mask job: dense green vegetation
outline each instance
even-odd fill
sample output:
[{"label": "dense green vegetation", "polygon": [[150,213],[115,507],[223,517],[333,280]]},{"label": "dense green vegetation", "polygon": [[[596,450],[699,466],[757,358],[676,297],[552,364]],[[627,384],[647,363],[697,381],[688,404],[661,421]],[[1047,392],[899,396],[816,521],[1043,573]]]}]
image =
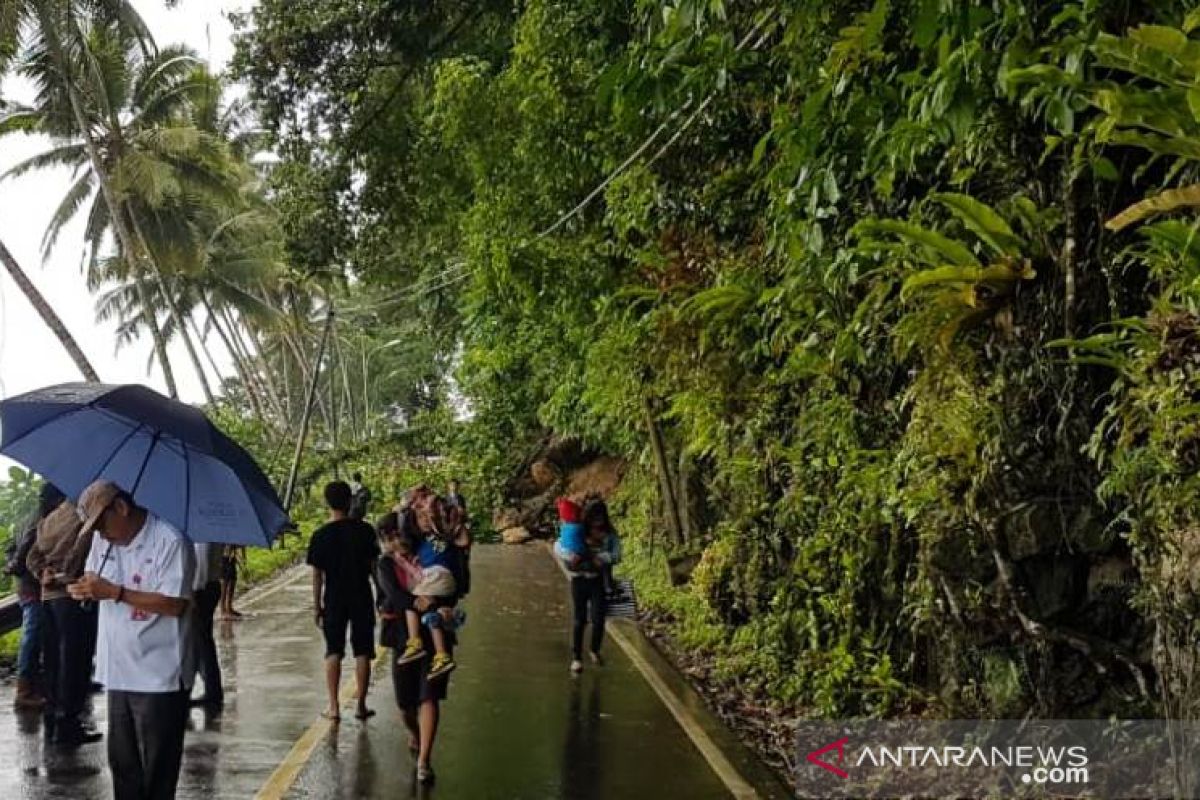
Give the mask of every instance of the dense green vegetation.
[{"label": "dense green vegetation", "polygon": [[[220,81],[194,66],[163,99],[170,125],[144,116],[127,80],[157,61],[112,1],[77,4],[110,12],[66,20],[29,16],[27,28],[71,32],[72,52],[102,54],[118,93],[45,91],[20,123],[55,134],[80,165],[78,109],[128,107],[94,144],[113,149],[80,178],[113,172],[113,192],[90,213],[100,226],[118,205],[147,235],[112,254],[93,238],[94,269],[131,285],[104,306],[136,328],[183,336],[192,312],[237,352],[238,373],[216,391],[230,400],[218,416],[282,480],[317,365],[312,471],[364,463],[387,494],[430,469],[425,454],[448,456],[433,472],[464,471],[477,509],[504,502],[513,476],[553,434],[626,459],[630,468],[616,501],[642,597],[679,643],[711,664],[710,678],[792,714],[1090,715],[1200,712],[1192,686],[1200,546],[1200,372],[1196,163],[1200,156],[1200,13],[1188,0],[886,0],[769,2],[598,0],[399,4],[383,1],[263,0],[243,19],[233,77],[249,86],[248,110],[212,101]],[[52,49],[22,66],[52,90],[64,72]],[[331,346],[319,357],[328,309],[339,310]],[[247,165],[262,146],[278,155],[273,167]]]},{"label": "dense green vegetation", "polygon": [[[359,294],[381,298],[380,320],[421,320],[408,339],[449,365],[474,414],[452,445],[493,500],[549,430],[627,459],[633,467],[618,498],[643,592],[685,645],[708,653],[718,676],[790,710],[821,714],[1135,713],[1164,707],[1191,714],[1192,567],[1196,525],[1195,281],[1194,190],[1187,189],[1200,153],[1200,45],[1192,3],[887,0],[848,2],[610,1],[440,4],[424,11],[374,0],[345,4],[267,0],[246,18],[236,68],[284,161],[272,178],[295,267],[345,264]],[[685,586],[667,582],[668,556],[703,554]],[[1148,197],[1156,198],[1105,227],[1120,211]]]}]

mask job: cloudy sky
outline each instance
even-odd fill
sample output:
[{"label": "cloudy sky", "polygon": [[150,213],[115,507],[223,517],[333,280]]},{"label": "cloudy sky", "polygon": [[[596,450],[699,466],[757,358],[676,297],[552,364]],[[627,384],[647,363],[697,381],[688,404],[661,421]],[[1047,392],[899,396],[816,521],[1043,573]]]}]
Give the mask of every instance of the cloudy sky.
[{"label": "cloudy sky", "polygon": [[[157,366],[147,375],[147,363],[152,348],[149,339],[115,352],[115,324],[98,324],[82,272],[82,218],[65,231],[50,259],[43,264],[40,249],[41,236],[52,214],[69,185],[69,171],[37,172],[0,184],[0,237],[27,273],[60,314],[105,383],[141,382],[166,391]],[[0,270],[0,397],[8,397],[40,386],[81,379],[74,365],[4,270]],[[160,45],[178,42],[187,43],[216,68],[224,68],[232,54],[231,27],[224,13],[244,9],[252,0],[185,0],[175,9],[167,10],[162,0],[134,0]],[[0,174],[22,159],[48,148],[48,141],[40,137],[15,136],[0,140]],[[200,386],[181,344],[175,343],[170,354],[184,400],[202,401]],[[3,96],[20,101],[29,97],[29,86],[12,77],[3,84]],[[227,355],[214,338],[211,349],[222,369],[231,371]]]},{"label": "cloudy sky", "polygon": [[[96,322],[93,298],[88,294],[82,271],[82,219],[66,229],[50,259],[43,263],[40,246],[43,231],[69,184],[70,171],[38,172],[0,183],[0,238],[64,320],[105,383],[145,383],[165,392],[165,385],[157,367],[147,375],[147,364],[152,348],[149,339],[115,351],[115,324]],[[67,355],[5,271],[0,268],[0,399],[43,386],[82,379]],[[251,6],[253,0],[185,0],[170,11],[161,0],[134,0],[160,45],[184,42],[221,70],[232,56],[232,28],[224,14]],[[0,174],[27,157],[46,149],[49,143],[41,137],[15,136],[0,140]],[[170,353],[183,400],[202,401],[201,388],[181,344],[175,343]],[[3,96],[19,101],[29,99],[29,86],[11,77],[2,85]],[[232,374],[229,358],[215,337],[210,347],[225,374]],[[7,471],[7,464],[0,458],[0,467]]]}]

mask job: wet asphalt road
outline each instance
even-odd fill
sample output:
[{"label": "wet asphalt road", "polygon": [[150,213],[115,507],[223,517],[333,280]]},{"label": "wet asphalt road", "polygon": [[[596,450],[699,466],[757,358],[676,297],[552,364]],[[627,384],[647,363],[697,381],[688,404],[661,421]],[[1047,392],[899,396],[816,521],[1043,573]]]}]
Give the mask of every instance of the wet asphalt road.
[{"label": "wet asphalt road", "polygon": [[[416,787],[405,731],[392,695],[386,664],[377,670],[370,704],[380,713],[365,725],[348,717],[318,745],[288,794],[289,798],[416,797],[493,800],[623,798],[725,798],[729,794],[641,675],[610,641],[605,649],[607,664],[576,677],[569,674],[568,613],[565,581],[542,547],[478,547],[472,559],[473,591],[465,603],[468,614],[434,757],[438,780],[433,788]],[[310,585],[306,573],[300,572],[250,608],[254,615],[241,622],[219,624],[218,633],[228,698],[225,713],[213,719],[197,708],[192,714],[178,796],[182,798],[250,798],[260,789],[322,709],[322,641],[309,615]],[[38,719],[13,713],[10,687],[0,694],[0,798],[111,798],[103,743],[67,753],[42,743]],[[95,717],[104,729],[104,695],[95,696]]]},{"label": "wet asphalt road", "polygon": [[[215,718],[196,708],[191,714],[178,793],[179,798],[252,798],[320,709],[316,687],[321,674],[323,646],[307,611],[311,604],[311,587],[304,573],[298,572],[252,608],[253,615],[237,623],[217,623],[217,634],[228,700],[224,712]],[[12,710],[10,685],[0,692],[0,797],[9,800],[17,798],[108,798],[112,796],[103,742],[68,752],[42,742],[39,715],[17,714]],[[104,694],[94,695],[94,717],[101,731],[105,729]]]},{"label": "wet asphalt road", "polygon": [[316,751],[289,798],[422,797],[461,800],[589,800],[593,798],[726,798],[730,796],[657,696],[620,650],[608,642],[605,647],[606,665],[573,677],[569,672],[569,618],[565,579],[541,546],[513,547],[478,547],[472,555],[472,594],[464,602],[469,617],[455,657],[460,666],[452,677],[433,760],[438,782],[431,788],[417,787],[405,732],[387,684],[381,681],[372,698],[379,715],[364,725],[348,720]]}]

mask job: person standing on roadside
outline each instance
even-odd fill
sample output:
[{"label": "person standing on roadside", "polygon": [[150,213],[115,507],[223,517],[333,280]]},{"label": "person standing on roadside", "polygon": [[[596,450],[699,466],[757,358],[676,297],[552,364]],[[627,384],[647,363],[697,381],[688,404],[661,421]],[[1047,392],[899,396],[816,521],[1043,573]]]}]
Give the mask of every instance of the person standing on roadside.
[{"label": "person standing on roadside", "polygon": [[450,506],[455,507],[461,510],[463,518],[467,518],[468,510],[467,501],[460,491],[460,482],[456,479],[450,479],[448,486],[448,492],[446,498],[446,503]]},{"label": "person standing on roadside", "polygon": [[30,571],[40,576],[45,613],[43,642],[46,667],[46,683],[49,699],[44,718],[46,736],[57,744],[72,747],[99,741],[103,735],[83,725],[82,718],[89,692],[94,640],[91,634],[93,612],[68,594],[67,586],[82,577],[92,538],[83,533],[76,507],[64,499],[38,526],[36,540],[26,561]]},{"label": "person standing on roadside", "polygon": [[374,529],[368,523],[349,517],[353,491],[346,482],[336,481],[325,486],[324,495],[329,511],[329,522],[314,533],[308,547],[307,562],[312,568],[315,621],[324,634],[326,645],[325,667],[328,704],[323,716],[334,721],[340,720],[338,695],[346,646],[346,633],[349,626],[352,650],[356,660],[357,702],[356,718],[364,721],[376,713],[366,707],[371,665],[374,654],[375,604],[372,579],[380,548]]},{"label": "person standing on roadside", "polygon": [[234,609],[233,605],[238,577],[238,572],[245,559],[245,547],[233,545],[225,545],[222,549],[220,580],[221,589],[220,606],[222,620],[228,621],[241,619],[244,615]]},{"label": "person standing on roadside", "polygon": [[92,532],[92,543],[82,579],[66,587],[75,600],[100,602],[96,679],[106,687],[108,700],[108,754],[115,800],[166,800],[174,797],[180,771],[191,684],[194,677],[191,605],[195,566],[194,550],[178,529],[137,505],[130,494],[112,482],[100,480],[87,487],[77,504],[85,536]]},{"label": "person standing on roadside", "polygon": [[194,545],[196,560],[196,570],[193,585],[195,601],[193,605],[194,618],[193,623],[196,640],[196,667],[204,682],[204,696],[192,701],[192,705],[201,705],[211,710],[220,709],[224,704],[224,691],[214,632],[214,615],[222,597],[221,573],[223,557],[223,546],[219,544],[199,543]]},{"label": "person standing on roadside", "polygon": [[5,571],[16,579],[18,600],[21,611],[21,637],[18,650],[18,678],[14,706],[19,710],[34,710],[43,708],[46,699],[38,689],[37,684],[44,656],[44,623],[46,611],[42,595],[39,573],[30,571],[27,564],[28,556],[36,541],[38,525],[66,498],[53,484],[44,483],[40,490],[37,514],[13,546]]},{"label": "person standing on roadside", "polygon": [[350,486],[351,492],[351,504],[349,512],[349,518],[357,520],[364,520],[367,515],[372,498],[371,492],[363,483],[363,478],[360,472],[353,472]]}]

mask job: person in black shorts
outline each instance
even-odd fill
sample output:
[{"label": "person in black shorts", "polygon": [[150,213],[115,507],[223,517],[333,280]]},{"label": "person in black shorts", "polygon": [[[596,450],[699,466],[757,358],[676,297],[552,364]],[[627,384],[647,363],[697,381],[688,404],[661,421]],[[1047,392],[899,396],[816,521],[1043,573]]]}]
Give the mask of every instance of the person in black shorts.
[{"label": "person in black shorts", "polygon": [[338,699],[342,661],[345,656],[346,634],[349,626],[352,651],[356,660],[357,698],[356,718],[364,720],[375,714],[365,706],[374,652],[374,628],[375,610],[372,577],[380,551],[374,529],[367,523],[349,518],[352,491],[346,482],[336,481],[325,486],[324,495],[329,511],[330,521],[314,533],[308,547],[307,562],[313,569],[313,584],[315,620],[324,633],[326,644],[326,679],[329,701],[324,716],[335,721],[340,719]]},{"label": "person in black shorts", "polygon": [[[410,735],[409,748],[416,760],[416,776],[421,784],[433,783],[432,752],[440,717],[440,703],[446,699],[449,680],[448,674],[431,679],[429,675],[433,650],[432,636],[428,627],[422,624],[420,631],[427,655],[419,662],[403,664],[392,658],[392,680],[396,701]],[[398,652],[404,648],[407,632],[404,613],[419,601],[404,589],[395,560],[401,540],[415,541],[421,537],[414,510],[409,509],[402,515],[389,513],[377,525],[387,551],[379,561],[377,573],[380,595],[379,609],[382,620],[380,644]],[[455,631],[446,630],[446,648],[452,656],[456,640]],[[456,560],[451,571],[457,571],[459,567]]]}]

